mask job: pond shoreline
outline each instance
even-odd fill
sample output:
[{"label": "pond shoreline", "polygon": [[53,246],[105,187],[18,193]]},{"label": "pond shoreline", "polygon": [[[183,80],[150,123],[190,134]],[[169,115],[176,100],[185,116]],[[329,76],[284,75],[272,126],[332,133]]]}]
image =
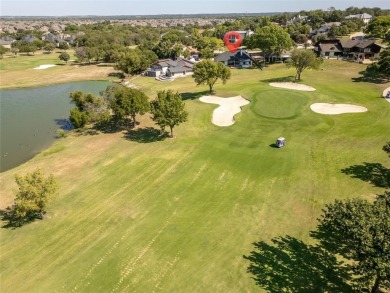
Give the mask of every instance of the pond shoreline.
[{"label": "pond shoreline", "polygon": [[79,90],[92,93],[96,95],[111,83],[107,81],[78,81],[46,86],[12,89],[1,89],[0,111],[1,115],[0,150],[0,173],[14,168],[30,160],[51,146],[56,139],[56,130],[61,129],[68,131],[73,128],[68,119],[70,109],[74,107],[70,102],[69,93],[73,91]]}]

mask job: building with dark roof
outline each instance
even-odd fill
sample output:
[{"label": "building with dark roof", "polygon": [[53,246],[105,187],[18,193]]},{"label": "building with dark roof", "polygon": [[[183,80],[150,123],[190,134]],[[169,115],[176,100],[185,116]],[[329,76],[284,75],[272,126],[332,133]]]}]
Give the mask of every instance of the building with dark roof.
[{"label": "building with dark roof", "polygon": [[340,57],[353,59],[357,60],[361,60],[373,58],[378,58],[383,46],[376,43],[376,41],[371,39],[367,40],[341,40],[336,39],[332,40],[324,40],[320,41],[315,44],[315,51],[319,56],[331,58],[334,57]]},{"label": "building with dark roof", "polygon": [[214,61],[218,62],[222,62],[227,66],[241,68],[248,68],[252,67],[252,58],[243,50],[241,49],[236,52],[232,53],[229,51],[224,52],[214,58]]}]

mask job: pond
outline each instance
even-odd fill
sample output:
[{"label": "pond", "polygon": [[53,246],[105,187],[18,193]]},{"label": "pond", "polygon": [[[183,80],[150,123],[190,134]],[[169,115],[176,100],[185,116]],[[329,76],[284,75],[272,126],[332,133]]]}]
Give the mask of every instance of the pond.
[{"label": "pond", "polygon": [[90,92],[97,95],[101,91],[105,89],[110,83],[99,81],[83,81],[36,88],[8,90],[0,90],[0,173],[17,166],[27,161],[51,145],[56,138],[55,131],[60,128],[69,130],[71,125],[68,119],[70,109],[76,106],[70,103],[69,93],[73,91],[80,90],[84,92]]}]

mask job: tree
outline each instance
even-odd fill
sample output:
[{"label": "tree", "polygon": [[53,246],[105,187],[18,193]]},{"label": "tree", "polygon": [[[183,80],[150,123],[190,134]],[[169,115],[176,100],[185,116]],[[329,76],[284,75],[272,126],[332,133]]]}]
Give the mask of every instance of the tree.
[{"label": "tree", "polygon": [[286,63],[287,67],[292,68],[290,67],[295,67],[297,73],[295,78],[296,80],[300,80],[301,74],[305,69],[319,69],[320,65],[322,64],[322,60],[321,58],[317,58],[313,51],[312,50],[300,49],[294,49],[291,55],[291,60]]},{"label": "tree", "polygon": [[88,60],[88,56],[85,48],[83,47],[77,47],[75,50],[75,54],[78,59],[81,63],[87,60]]},{"label": "tree", "polygon": [[153,63],[157,61],[158,59],[157,55],[153,51],[147,50],[140,51],[142,50],[138,49],[127,49],[120,53],[119,53],[117,57],[116,68],[126,74],[139,74],[145,70]]},{"label": "tree", "polygon": [[374,19],[367,27],[366,31],[365,32],[370,35],[368,36],[379,38],[385,38],[385,35],[389,32],[390,28],[390,15],[387,16],[379,16]]},{"label": "tree", "polygon": [[192,76],[197,84],[198,85],[203,84],[207,84],[209,87],[210,93],[212,93],[214,84],[216,83],[218,79],[222,80],[223,84],[225,84],[227,80],[231,78],[231,73],[230,68],[226,66],[222,63],[209,60],[204,60],[199,62],[194,65],[194,72]]},{"label": "tree", "polygon": [[3,58],[3,56],[8,50],[8,49],[1,45],[0,46],[0,58]]},{"label": "tree", "polygon": [[390,192],[385,192],[385,194],[377,197],[374,202],[370,202],[360,199],[354,199],[343,201],[336,200],[334,204],[326,205],[319,223],[317,237],[318,235],[322,245],[330,251],[352,261],[350,267],[356,276],[356,281],[363,285],[371,284],[371,293],[377,292],[383,282],[390,279]]},{"label": "tree", "polygon": [[[84,93],[80,91],[76,91],[70,93],[71,102],[75,104],[77,108],[78,112],[74,111],[72,119],[77,123],[73,125],[77,128],[83,127],[84,127],[86,123],[91,122],[91,123],[100,122],[106,121],[109,115],[108,103],[106,103],[103,97],[97,97],[90,93]],[[83,112],[83,115],[79,114]],[[80,125],[78,127],[76,125]],[[71,114],[72,117],[72,111]]]},{"label": "tree", "polygon": [[129,116],[131,117],[133,126],[137,125],[136,124],[136,114],[143,115],[150,110],[150,105],[148,101],[148,97],[140,90],[126,87],[122,87],[117,90],[114,95],[114,99],[110,105],[113,112],[117,120],[123,120]]},{"label": "tree", "polygon": [[49,42],[44,46],[44,50],[50,53],[54,50],[55,50],[56,47],[54,43],[50,42]]},{"label": "tree", "polygon": [[258,48],[262,50],[264,57],[264,63],[266,56],[273,54],[280,55],[283,50],[288,50],[294,45],[289,35],[282,27],[275,25],[270,25],[268,26],[262,27],[256,30],[256,32],[248,38],[246,39],[245,44],[250,49]]},{"label": "tree", "polygon": [[69,53],[63,52],[59,55],[59,59],[66,62],[67,63],[70,58],[70,55],[68,54]]},{"label": "tree", "polygon": [[370,74],[389,80],[390,78],[390,48],[385,48],[380,54],[378,62],[368,65],[366,71]]},{"label": "tree", "polygon": [[35,171],[24,176],[15,175],[15,179],[19,189],[16,191],[13,209],[16,217],[22,219],[43,218],[48,203],[56,193],[58,189],[56,181],[53,175],[49,175],[47,179],[39,168]]},{"label": "tree", "polygon": [[173,128],[181,123],[186,122],[188,117],[188,113],[185,109],[185,104],[180,94],[171,90],[165,91],[159,91],[155,100],[151,102],[151,108],[152,118],[155,122],[161,129],[163,133],[165,127],[170,126],[170,135],[173,139]]},{"label": "tree", "polygon": [[74,127],[77,128],[83,128],[88,122],[88,115],[84,112],[80,111],[78,108],[74,108],[70,110],[70,115],[69,119]]},{"label": "tree", "polygon": [[63,41],[59,43],[59,49],[64,50],[68,50],[69,48],[69,44],[67,42]]},{"label": "tree", "polygon": [[19,48],[13,47],[15,48],[11,48],[11,52],[13,53],[14,57],[15,58],[16,58],[18,53],[19,53]]},{"label": "tree", "polygon": [[200,56],[205,59],[212,59],[214,56],[214,54],[213,50],[212,50],[208,47],[202,49],[198,52],[200,52]]}]

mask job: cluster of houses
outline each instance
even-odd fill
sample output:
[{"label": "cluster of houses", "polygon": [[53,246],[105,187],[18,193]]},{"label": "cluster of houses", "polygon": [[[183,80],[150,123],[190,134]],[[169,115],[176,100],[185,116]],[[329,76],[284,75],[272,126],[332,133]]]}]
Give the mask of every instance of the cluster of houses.
[{"label": "cluster of houses", "polygon": [[[61,42],[65,42],[69,45],[70,45],[74,43],[78,35],[60,34],[56,35],[52,33],[48,32],[44,34],[43,33],[41,40],[44,41],[49,41],[54,43],[58,47]],[[0,38],[0,45],[4,46],[6,48],[11,48],[11,44],[16,41],[15,39],[9,36],[4,36]],[[33,42],[35,40],[40,40],[36,37],[31,35],[26,35],[21,38],[21,40],[29,42]]]}]

